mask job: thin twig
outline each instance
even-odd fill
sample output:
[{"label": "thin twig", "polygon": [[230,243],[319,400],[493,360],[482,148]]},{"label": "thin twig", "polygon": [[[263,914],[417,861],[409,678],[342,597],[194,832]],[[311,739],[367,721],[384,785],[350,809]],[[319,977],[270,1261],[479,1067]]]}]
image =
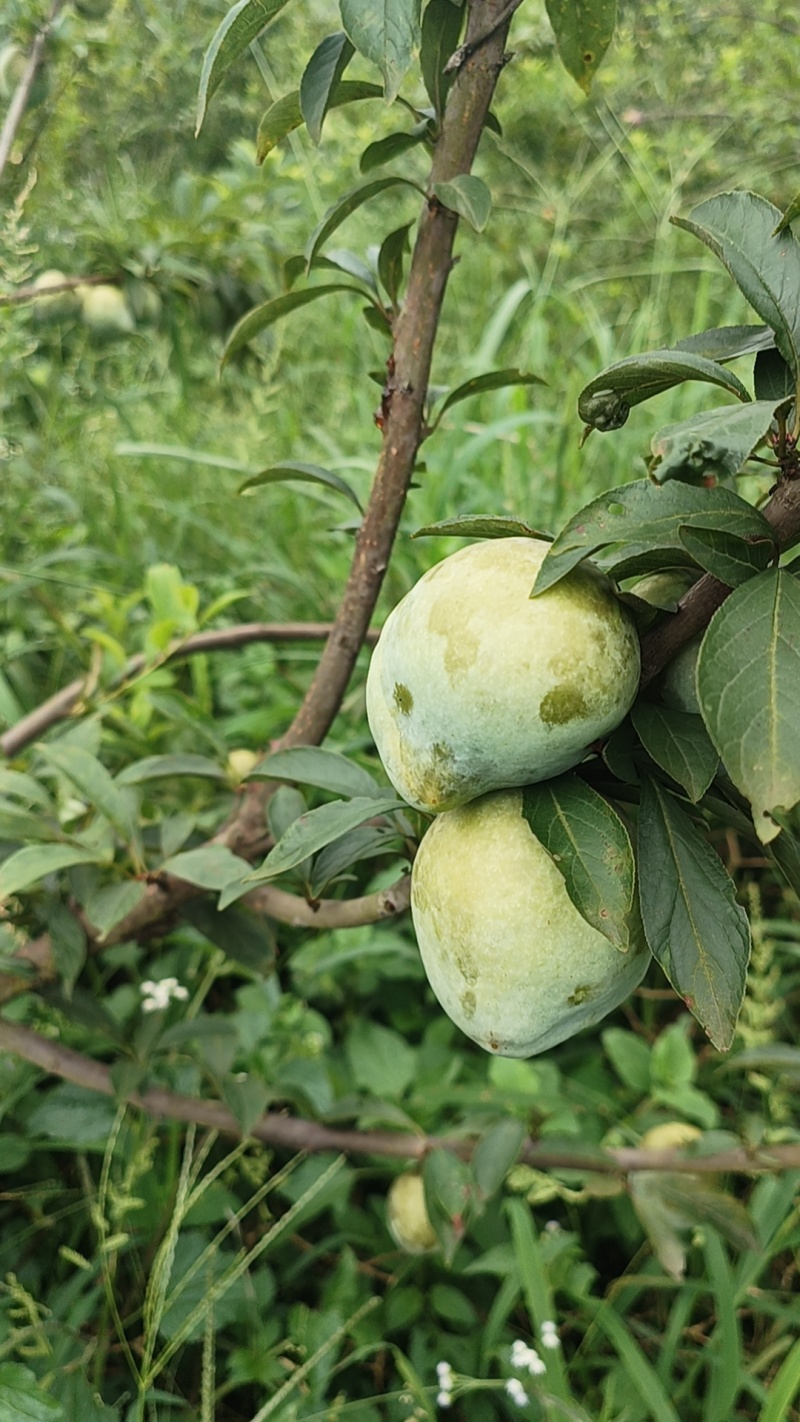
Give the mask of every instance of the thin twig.
[{"label": "thin twig", "polygon": [[43,61],[45,49],[55,20],[64,0],[53,0],[48,19],[35,36],[24,70],[13,96],[0,135],[0,181],[8,162],[16,134],[26,109],[37,73]]},{"label": "thin twig", "polygon": [[33,282],[9,292],[0,293],[0,308],[19,304],[53,296],[74,290],[80,286],[117,283],[124,278],[124,274],[119,272],[114,275],[92,275],[68,277],[43,289]]}]

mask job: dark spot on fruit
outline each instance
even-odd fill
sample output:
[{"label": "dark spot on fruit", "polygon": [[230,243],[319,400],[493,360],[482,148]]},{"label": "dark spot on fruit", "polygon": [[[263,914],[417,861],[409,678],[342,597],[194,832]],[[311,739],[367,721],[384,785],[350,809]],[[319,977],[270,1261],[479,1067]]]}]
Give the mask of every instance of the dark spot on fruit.
[{"label": "dark spot on fruit", "polygon": [[476,998],[474,992],[468,991],[462,995],[461,1001],[462,1009],[466,1018],[469,1020],[474,1016],[476,1008]]},{"label": "dark spot on fruit", "polygon": [[596,994],[596,987],[592,984],[583,984],[576,987],[572,994],[567,997],[567,1004],[570,1006],[577,1006],[581,1005]]},{"label": "dark spot on fruit", "polygon": [[412,711],[414,703],[413,697],[409,689],[404,684],[397,682],[394,687],[393,698],[398,709],[402,714],[407,715]]},{"label": "dark spot on fruit", "polygon": [[571,721],[588,717],[588,706],[582,690],[574,685],[566,683],[555,687],[545,695],[540,704],[539,713],[541,719],[547,726],[563,725]]}]

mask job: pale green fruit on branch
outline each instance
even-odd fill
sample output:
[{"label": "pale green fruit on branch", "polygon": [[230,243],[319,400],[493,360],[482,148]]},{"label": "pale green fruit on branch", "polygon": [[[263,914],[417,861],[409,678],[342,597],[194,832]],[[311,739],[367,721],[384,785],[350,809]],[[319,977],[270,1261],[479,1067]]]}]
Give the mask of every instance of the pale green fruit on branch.
[{"label": "pale green fruit on branch", "polygon": [[367,683],[367,715],[376,746],[389,779],[401,795],[419,809],[438,813],[493,789],[531,783],[561,774],[582,760],[590,744],[616,727],[630,708],[638,687],[641,653],[632,620],[604,576],[585,564],[534,600],[529,593],[550,544],[534,539],[509,537],[466,546],[428,571],[389,615],[372,658]]},{"label": "pale green fruit on branch", "polygon": [[684,645],[665,669],[659,684],[660,695],[665,706],[672,709],[699,715],[701,711],[696,682],[696,672],[698,656],[704,633],[701,633]]},{"label": "pale green fruit on branch", "polygon": [[[412,869],[411,910],[420,953],[430,984],[442,1007],[459,1028],[489,1052],[525,1058],[548,1049],[603,1018],[629,995],[643,977],[650,956],[642,944],[622,953],[584,919],[570,899],[563,878],[552,858],[534,835],[522,813],[521,790],[495,792],[437,817],[425,834]],[[639,945],[641,936],[632,921],[633,942]]]},{"label": "pale green fruit on branch", "polygon": [[48,269],[40,274],[35,280],[33,284],[37,294],[34,300],[34,314],[37,320],[42,323],[68,318],[77,314],[80,307],[80,300],[74,288],[48,294],[52,288],[62,286],[68,279],[65,273],[57,269]]},{"label": "pale green fruit on branch", "polygon": [[438,1240],[428,1215],[425,1199],[423,1182],[420,1176],[407,1172],[395,1179],[387,1195],[387,1222],[391,1233],[399,1247],[413,1254],[426,1253],[438,1247]]},{"label": "pale green fruit on branch", "polygon": [[108,339],[118,335],[128,334],[134,330],[135,324],[123,293],[119,288],[109,284],[100,284],[92,286],[88,285],[78,288],[82,306],[82,317],[85,324],[95,336],[101,339]]}]

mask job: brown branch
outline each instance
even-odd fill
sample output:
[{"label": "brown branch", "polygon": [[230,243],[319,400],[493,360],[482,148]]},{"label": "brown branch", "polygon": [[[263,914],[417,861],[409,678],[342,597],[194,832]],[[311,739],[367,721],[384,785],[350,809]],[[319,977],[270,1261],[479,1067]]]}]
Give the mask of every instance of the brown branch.
[{"label": "brown branch", "polygon": [[43,61],[45,49],[55,20],[61,7],[62,0],[53,0],[48,19],[35,36],[24,70],[12,98],[0,135],[0,180],[9,159],[16,134],[26,109],[37,73]]},{"label": "brown branch", "polygon": [[321,900],[313,904],[298,896],[269,884],[254,890],[242,900],[246,905],[265,916],[294,927],[301,927],[322,930],[363,926],[398,916],[408,909],[410,901],[410,875],[406,875],[388,888],[359,898],[336,900]]},{"label": "brown branch", "polygon": [[[681,600],[676,613],[667,616],[642,638],[642,687],[647,686],[687,642],[704,628],[732,590],[707,573],[693,585]],[[762,511],[774,532],[780,550],[788,548],[800,537],[800,480],[784,479],[775,489]]]},{"label": "brown branch", "polygon": [[[329,636],[333,623],[248,623],[199,633],[174,643],[159,660],[159,665],[186,656],[218,650],[232,650],[248,644],[267,642],[275,644],[323,640]],[[41,736],[53,725],[69,717],[90,689],[93,677],[89,674],[73,681],[49,698],[0,736],[0,750],[9,759]],[[148,667],[148,658],[140,654],[131,658],[111,689],[116,689]],[[379,629],[369,628],[365,638],[367,645],[377,641]]]},{"label": "brown branch", "polygon": [[44,289],[33,283],[17,288],[11,292],[0,293],[0,308],[7,307],[39,299],[46,298],[74,290],[79,286],[115,283],[124,279],[124,274],[118,272],[113,275],[96,274],[83,276],[64,277],[63,281],[49,285]]},{"label": "brown branch", "polygon": [[[780,1145],[750,1151],[741,1146],[701,1158],[674,1152],[627,1148],[580,1152],[582,1148],[560,1148],[528,1139],[522,1146],[519,1159],[543,1169],[571,1168],[611,1174],[656,1170],[696,1174],[731,1172],[750,1174],[800,1167],[800,1145]],[[466,1137],[441,1137],[330,1128],[317,1122],[270,1112],[262,1116],[247,1136],[294,1151],[338,1151],[419,1160],[435,1148],[443,1148],[468,1158],[473,1144]],[[108,1067],[18,1024],[0,1020],[0,1050],[8,1051],[50,1073],[106,1097],[116,1095]],[[127,1096],[127,1104],[154,1117],[194,1123],[240,1139],[243,1133],[233,1114],[220,1102],[196,1099],[156,1087]]]}]

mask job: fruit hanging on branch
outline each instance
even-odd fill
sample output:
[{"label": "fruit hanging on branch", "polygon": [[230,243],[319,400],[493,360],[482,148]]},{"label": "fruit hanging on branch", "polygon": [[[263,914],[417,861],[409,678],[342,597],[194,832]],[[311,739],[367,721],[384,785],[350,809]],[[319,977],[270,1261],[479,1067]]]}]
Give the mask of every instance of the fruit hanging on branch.
[{"label": "fruit hanging on branch", "polygon": [[583,760],[589,744],[613,730],[623,720],[637,693],[640,665],[638,640],[631,617],[615,595],[611,582],[586,563],[534,600],[530,591],[549,546],[543,539],[512,537],[467,545],[428,571],[390,614],[373,657],[367,681],[367,714],[375,743],[389,779],[401,795],[417,808],[431,813],[453,808],[491,790],[537,782],[560,774]]}]

